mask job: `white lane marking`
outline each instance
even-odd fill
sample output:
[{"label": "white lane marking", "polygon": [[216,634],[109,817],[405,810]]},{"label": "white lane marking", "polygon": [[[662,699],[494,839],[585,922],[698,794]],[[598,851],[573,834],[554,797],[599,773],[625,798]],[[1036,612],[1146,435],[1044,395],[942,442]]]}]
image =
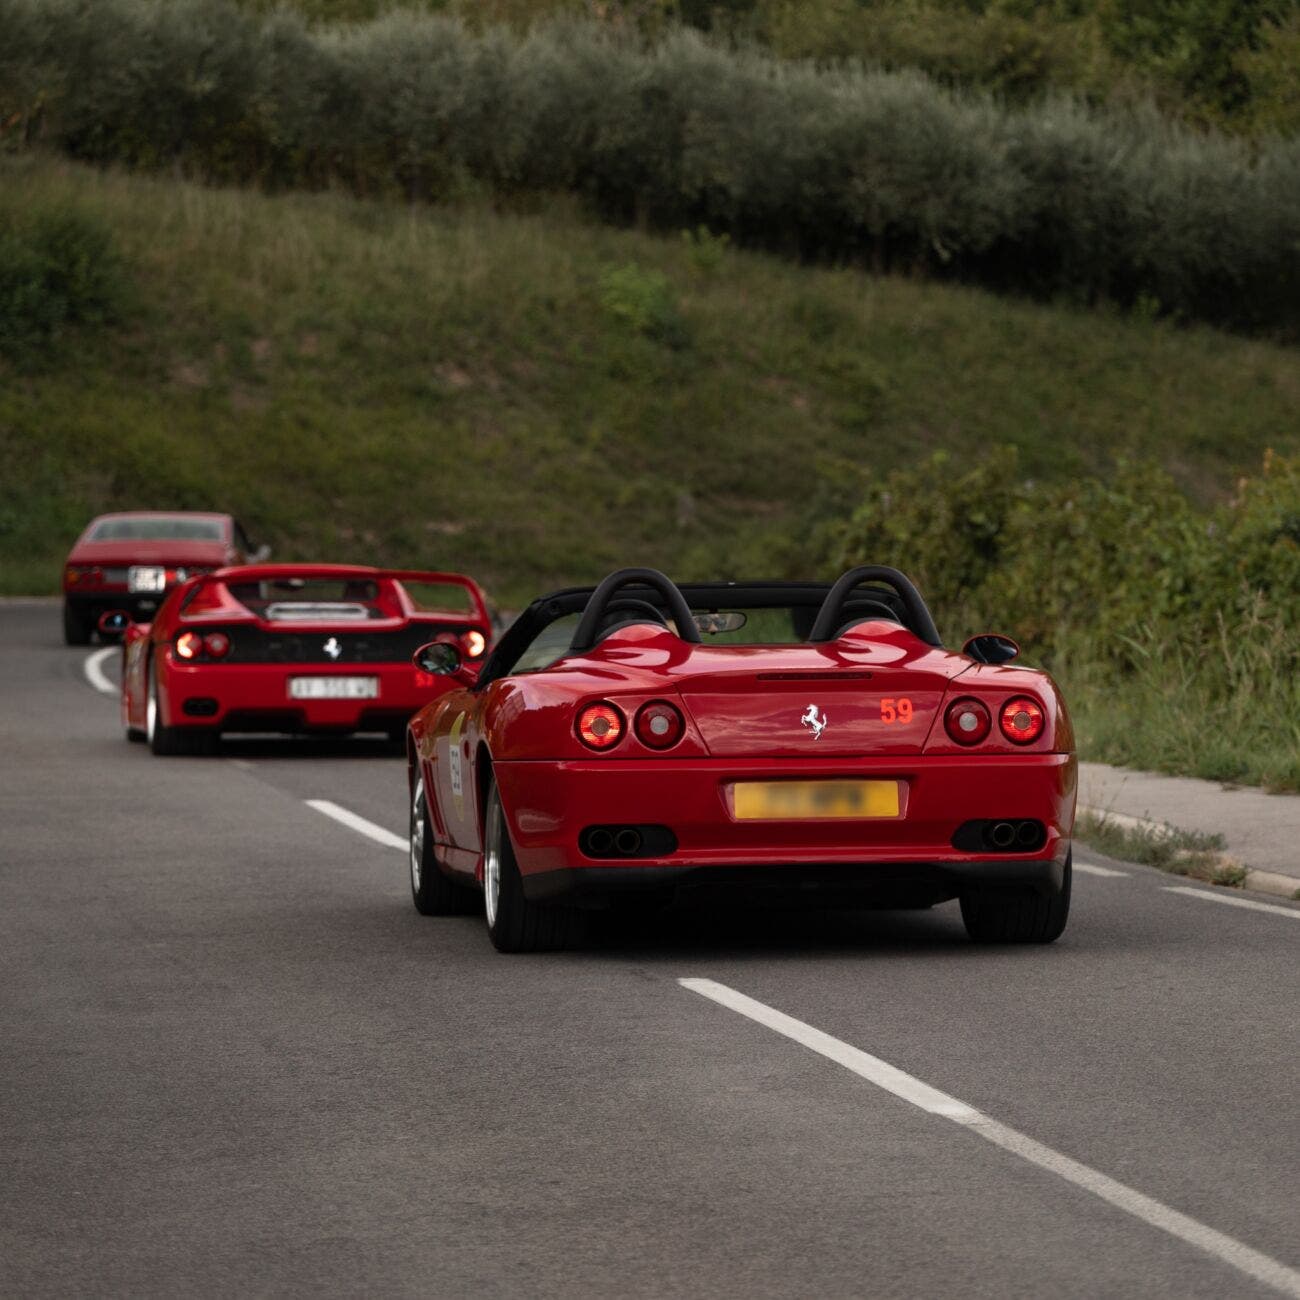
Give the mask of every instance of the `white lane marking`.
[{"label": "white lane marking", "polygon": [[679,984],[823,1055],[894,1095],[930,1113],[946,1117],[1000,1147],[1060,1177],[1113,1206],[1209,1254],[1250,1277],[1300,1300],[1300,1272],[1123,1184],[987,1116],[967,1104],[845,1042],[709,978],[681,978]]},{"label": "white lane marking", "polygon": [[1300,909],[1288,908],[1278,905],[1263,903],[1223,893],[1212,893],[1208,891],[1189,887],[1163,887],[1164,891],[1223,904],[1285,916],[1295,919],[1300,919]]},{"label": "white lane marking", "polygon": [[1075,861],[1072,869],[1083,873],[1100,877],[1114,878],[1127,877],[1130,873],[1089,863]]},{"label": "white lane marking", "polygon": [[103,693],[115,695],[120,694],[120,686],[112,682],[103,672],[102,665],[107,659],[118,652],[118,646],[110,646],[91,653],[83,663],[84,674],[91,687]]},{"label": "white lane marking", "polygon": [[408,840],[398,836],[384,828],[328,800],[308,799],[305,804],[326,816],[387,847],[396,848],[406,853],[409,849]]},{"label": "white lane marking", "polygon": [[927,1111],[968,1123],[980,1117],[975,1109],[935,1089],[889,1064],[828,1034],[715,981],[697,978],[683,978],[678,981],[682,986],[766,1026],[841,1065],[887,1091]]}]

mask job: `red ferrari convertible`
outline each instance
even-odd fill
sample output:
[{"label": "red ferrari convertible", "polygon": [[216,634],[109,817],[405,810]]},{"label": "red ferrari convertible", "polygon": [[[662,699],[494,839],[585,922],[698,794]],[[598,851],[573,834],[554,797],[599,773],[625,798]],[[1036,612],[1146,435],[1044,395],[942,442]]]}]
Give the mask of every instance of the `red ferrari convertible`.
[{"label": "red ferrari convertible", "polygon": [[659,901],[735,888],[836,905],[921,907],[957,898],[969,936],[978,941],[1049,942],[1063,933],[1069,909],[1076,766],[1071,725],[1059,690],[1044,671],[1007,666],[1019,648],[1001,635],[975,636],[958,652],[947,650],[915,585],[895,569],[866,565],[828,583],[720,583],[677,586],[654,569],[622,569],[593,588],[563,590],[532,603],[479,667],[466,662],[453,638],[443,636],[416,654],[421,667],[458,685],[412,718],[407,739],[411,805],[410,870],[415,906],[425,915],[475,909],[481,888],[490,939],[503,952],[554,947],[570,939],[576,912],[640,891]]},{"label": "red ferrari convertible", "polygon": [[227,566],[267,559],[269,547],[254,548],[239,523],[231,515],[201,512],[136,512],[99,515],[88,524],[67,557],[63,577],[63,629],[66,644],[87,645],[104,611],[127,610],[134,618],[147,619],[158,609],[167,591],[186,578]]},{"label": "red ferrari convertible", "polygon": [[440,634],[472,665],[486,652],[493,630],[485,595],[472,579],[452,573],[380,570],[361,566],[280,564],[228,568],[184,582],[173,590],[150,623],[132,623],[123,611],[107,613],[100,620],[102,631],[125,633],[121,712],[129,738],[148,741],[155,754],[210,752],[222,732],[386,732],[399,742],[411,714],[452,683],[412,666],[412,652]]}]

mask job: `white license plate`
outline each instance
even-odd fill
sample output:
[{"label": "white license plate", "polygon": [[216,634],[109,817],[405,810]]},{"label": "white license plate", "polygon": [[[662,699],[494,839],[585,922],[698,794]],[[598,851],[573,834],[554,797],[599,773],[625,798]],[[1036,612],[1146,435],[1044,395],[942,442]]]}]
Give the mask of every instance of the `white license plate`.
[{"label": "white license plate", "polygon": [[161,567],[135,566],[128,569],[127,580],[128,590],[133,593],[162,593],[166,587],[166,569]]},{"label": "white license plate", "polygon": [[379,682],[377,677],[353,676],[339,677],[319,676],[293,677],[289,679],[289,696],[295,699],[373,699],[379,696]]}]

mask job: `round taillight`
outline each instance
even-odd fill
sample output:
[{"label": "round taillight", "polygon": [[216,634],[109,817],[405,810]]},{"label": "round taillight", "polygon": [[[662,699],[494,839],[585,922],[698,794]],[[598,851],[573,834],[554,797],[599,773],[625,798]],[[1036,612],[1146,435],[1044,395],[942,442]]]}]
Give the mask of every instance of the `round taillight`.
[{"label": "round taillight", "polygon": [[1015,697],[1005,703],[1000,712],[1000,725],[1003,735],[1011,742],[1017,744],[1028,744],[1038,739],[1044,731],[1045,721],[1043,710],[1036,701],[1028,697]]},{"label": "round taillight", "polygon": [[203,647],[203,638],[195,631],[186,631],[177,638],[175,645],[176,652],[179,657],[186,660],[194,659],[201,651]]},{"label": "round taillight", "polygon": [[470,630],[464,634],[462,639],[467,658],[477,658],[482,655],[486,647],[486,638],[483,633],[477,630]]},{"label": "round taillight", "polygon": [[685,726],[682,714],[674,705],[665,701],[653,701],[643,706],[637,713],[635,721],[635,733],[642,743],[651,749],[666,749],[676,744],[684,734]]},{"label": "round taillight", "polygon": [[616,707],[606,701],[585,707],[580,713],[577,720],[577,733],[581,741],[591,749],[607,750],[618,744],[624,734],[624,718]]},{"label": "round taillight", "polygon": [[216,631],[208,634],[203,638],[203,646],[208,656],[215,659],[221,659],[227,656],[231,648],[231,641],[228,635],[223,632]]},{"label": "round taillight", "polygon": [[989,710],[980,700],[972,698],[962,698],[949,705],[945,713],[945,728],[950,738],[956,743],[967,746],[978,744],[986,738],[991,730],[992,720]]}]

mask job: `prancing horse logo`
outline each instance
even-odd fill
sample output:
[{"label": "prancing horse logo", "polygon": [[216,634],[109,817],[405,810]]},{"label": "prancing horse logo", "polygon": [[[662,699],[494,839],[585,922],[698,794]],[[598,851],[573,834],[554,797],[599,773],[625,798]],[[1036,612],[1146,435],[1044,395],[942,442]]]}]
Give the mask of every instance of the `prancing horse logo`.
[{"label": "prancing horse logo", "polygon": [[820,712],[816,704],[810,704],[801,719],[801,723],[812,731],[813,739],[818,741],[828,722],[826,715]]},{"label": "prancing horse logo", "polygon": [[324,652],[333,660],[337,661],[342,653],[342,647],[336,636],[331,636],[325,643],[323,647]]}]

